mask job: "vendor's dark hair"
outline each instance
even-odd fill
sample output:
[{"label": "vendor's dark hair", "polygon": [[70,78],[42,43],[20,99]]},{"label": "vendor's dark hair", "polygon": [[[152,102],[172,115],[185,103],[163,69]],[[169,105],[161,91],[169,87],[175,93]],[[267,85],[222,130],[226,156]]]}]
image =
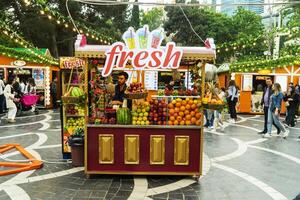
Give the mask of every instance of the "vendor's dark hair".
[{"label": "vendor's dark hair", "polygon": [[12,85],[12,84],[15,79],[13,76],[10,76],[8,79],[7,84]]},{"label": "vendor's dark hair", "polygon": [[118,76],[124,76],[126,80],[127,80],[129,76],[127,75],[129,74],[123,71],[119,73]]}]

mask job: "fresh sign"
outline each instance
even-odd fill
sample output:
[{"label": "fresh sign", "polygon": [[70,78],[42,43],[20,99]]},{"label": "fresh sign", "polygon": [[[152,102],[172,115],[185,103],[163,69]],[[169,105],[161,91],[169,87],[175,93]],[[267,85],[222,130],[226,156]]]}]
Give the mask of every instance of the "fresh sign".
[{"label": "fresh sign", "polygon": [[150,33],[147,25],[135,32],[134,32],[133,28],[129,28],[123,35],[123,39],[126,44],[119,42],[114,43],[106,53],[106,61],[102,72],[102,76],[106,77],[110,75],[115,65],[118,68],[125,68],[128,61],[131,61],[132,66],[137,69],[151,68],[149,69],[166,68],[175,69],[179,67],[183,52],[182,50],[176,48],[175,43],[171,42],[167,43],[165,48],[159,48],[161,43],[163,39],[163,29],[159,29],[155,30]]}]

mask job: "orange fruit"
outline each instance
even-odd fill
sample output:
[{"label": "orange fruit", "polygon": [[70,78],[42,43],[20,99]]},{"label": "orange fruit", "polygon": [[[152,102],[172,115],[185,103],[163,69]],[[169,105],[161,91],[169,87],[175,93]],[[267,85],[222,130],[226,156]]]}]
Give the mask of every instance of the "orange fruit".
[{"label": "orange fruit", "polygon": [[192,116],[191,118],[191,115],[186,115],[185,119],[186,117],[186,120],[191,120]]},{"label": "orange fruit", "polygon": [[180,108],[181,104],[182,103],[177,102],[176,105],[177,108]]},{"label": "orange fruit", "polygon": [[184,116],[184,112],[179,112],[179,116],[183,117]]},{"label": "orange fruit", "polygon": [[196,123],[197,126],[200,126],[201,124],[201,120],[197,120]]},{"label": "orange fruit", "polygon": [[185,111],[186,107],[185,109],[185,106],[181,106],[180,109],[181,111]]},{"label": "orange fruit", "polygon": [[186,123],[186,125],[191,125],[191,121],[188,120],[184,123]]},{"label": "orange fruit", "polygon": [[190,98],[186,98],[186,100],[188,103],[190,99],[191,100]]},{"label": "orange fruit", "polygon": [[174,107],[174,106],[171,102],[168,106],[169,109],[173,109]]},{"label": "orange fruit", "polygon": [[175,113],[174,116],[176,119],[178,117],[178,113]]},{"label": "orange fruit", "polygon": [[191,105],[195,102],[193,100],[189,100],[189,105]]},{"label": "orange fruit", "polygon": [[185,125],[185,121],[181,121],[180,124],[181,125]]},{"label": "orange fruit", "polygon": [[196,113],[196,119],[200,120],[201,116],[201,113]]},{"label": "orange fruit", "polygon": [[175,113],[178,113],[180,110],[177,106],[175,109]]},{"label": "orange fruit", "polygon": [[175,119],[179,122],[182,121],[182,117],[180,116],[179,116]]},{"label": "orange fruit", "polygon": [[174,115],[175,111],[174,109],[170,109],[169,112],[170,115]]},{"label": "orange fruit", "polygon": [[173,124],[175,125],[179,125],[179,123],[176,119]]},{"label": "orange fruit", "polygon": [[185,108],[188,110],[192,109],[191,108],[191,107],[188,103],[188,106],[187,104]]},{"label": "orange fruit", "polygon": [[187,104],[186,100],[184,100],[180,103],[183,105],[186,105]]},{"label": "orange fruit", "polygon": [[194,124],[196,123],[197,119],[194,117],[191,118],[191,123]]},{"label": "orange fruit", "polygon": [[192,104],[191,106],[191,110],[192,108],[193,110],[196,109],[197,105],[196,107],[196,104]]},{"label": "orange fruit", "polygon": [[191,111],[190,114],[193,118],[196,114],[196,112],[195,111]]},{"label": "orange fruit", "polygon": [[175,121],[175,117],[173,116],[172,116],[168,119],[172,122]]},{"label": "orange fruit", "polygon": [[173,125],[173,122],[172,121],[168,121],[168,125]]},{"label": "orange fruit", "polygon": [[174,104],[176,104],[176,100],[172,100],[172,104],[176,105]]},{"label": "orange fruit", "polygon": [[185,110],[184,114],[185,112],[185,115],[187,115],[191,112],[189,110]]},{"label": "orange fruit", "polygon": [[183,100],[179,98],[176,99],[177,102],[181,102]]},{"label": "orange fruit", "polygon": [[195,104],[199,103],[198,102],[195,98],[193,102],[195,103],[193,104]]}]

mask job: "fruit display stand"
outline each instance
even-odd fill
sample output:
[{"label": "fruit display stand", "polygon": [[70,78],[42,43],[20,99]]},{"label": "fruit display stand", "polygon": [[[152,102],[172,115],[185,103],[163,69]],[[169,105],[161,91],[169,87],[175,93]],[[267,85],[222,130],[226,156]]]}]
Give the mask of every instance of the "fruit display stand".
[{"label": "fruit display stand", "polygon": [[87,91],[85,87],[86,85],[85,83],[87,79],[83,72],[85,71],[86,66],[86,62],[83,60],[71,57],[64,57],[60,59],[61,77],[62,104],[61,110],[62,142],[62,148],[63,158],[67,159],[71,157],[71,149],[68,143],[69,137],[80,132],[85,132],[86,110],[86,97]]},{"label": "fruit display stand", "polygon": [[[103,110],[103,106],[109,106],[103,100],[107,98],[102,95],[110,92],[100,84],[99,87],[95,88],[95,80],[101,81],[101,75],[106,72],[105,67],[110,60],[109,56],[112,54],[112,46],[104,45],[87,45],[83,36],[78,36],[75,45],[75,56],[84,59],[88,58],[89,65],[96,63],[96,68],[92,70],[87,69],[86,74],[89,74],[89,98],[88,96],[89,118],[85,140],[85,172],[88,177],[92,174],[133,174],[156,175],[187,175],[198,177],[202,174],[203,146],[203,117],[200,96],[183,96],[179,97],[167,96],[150,96],[144,99],[132,99],[132,108],[126,108],[126,100],[123,101],[124,106],[117,111],[116,121],[109,121]],[[205,63],[212,62],[215,58],[215,52],[212,48],[198,47],[176,47],[177,50],[182,52],[182,58],[180,58],[180,65],[184,65],[187,61],[196,65],[202,63],[200,69],[202,78],[201,91],[204,91]],[[167,44],[163,49],[171,47]],[[128,70],[127,66],[120,69]],[[112,71],[117,70],[115,66]],[[106,84],[104,78],[102,83]],[[135,69],[134,65],[130,69]],[[126,91],[130,93],[130,88]],[[134,61],[128,63],[134,64]],[[99,102],[95,103],[94,99]],[[171,70],[166,68],[163,70]]]}]

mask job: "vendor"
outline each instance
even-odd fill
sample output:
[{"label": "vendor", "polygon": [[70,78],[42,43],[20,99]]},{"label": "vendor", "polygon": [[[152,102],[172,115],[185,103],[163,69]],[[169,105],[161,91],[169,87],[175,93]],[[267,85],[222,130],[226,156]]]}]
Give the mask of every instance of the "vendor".
[{"label": "vendor", "polygon": [[126,82],[128,79],[128,74],[125,72],[120,72],[118,75],[118,83],[115,87],[115,94],[113,98],[112,104],[115,105],[122,105],[123,103],[125,92],[125,91],[127,87]]}]

